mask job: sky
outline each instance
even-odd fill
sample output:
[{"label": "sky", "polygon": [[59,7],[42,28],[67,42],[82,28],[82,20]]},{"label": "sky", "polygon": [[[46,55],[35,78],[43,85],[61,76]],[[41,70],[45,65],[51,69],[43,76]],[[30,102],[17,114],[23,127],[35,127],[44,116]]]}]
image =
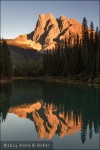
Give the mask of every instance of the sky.
[{"label": "sky", "polygon": [[80,22],[82,22],[84,16],[85,17],[86,17],[88,24],[89,27],[91,21],[93,21],[94,25],[94,27],[99,26],[99,8],[100,8],[99,4],[99,0],[95,0],[85,1],[87,0],[81,1],[70,1],[66,0],[62,1],[53,0],[51,1],[47,0],[43,1],[44,0],[38,1],[40,0],[34,1],[20,1],[22,0],[16,1],[1,0],[1,37],[8,39],[11,39],[16,37],[19,35],[23,34],[27,34],[33,31],[35,28],[36,23],[38,19],[39,14],[43,13],[45,14],[52,13],[54,17],[58,18],[62,15],[66,16],[68,18],[73,18],[79,21]]}]

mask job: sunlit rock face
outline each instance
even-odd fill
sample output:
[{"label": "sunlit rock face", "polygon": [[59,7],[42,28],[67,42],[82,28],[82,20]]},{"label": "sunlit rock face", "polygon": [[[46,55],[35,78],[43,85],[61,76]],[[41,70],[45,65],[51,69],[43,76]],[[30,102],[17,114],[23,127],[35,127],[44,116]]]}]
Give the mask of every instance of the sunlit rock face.
[{"label": "sunlit rock face", "polygon": [[26,41],[27,39],[27,34],[23,34],[25,35],[19,35],[19,36],[15,38],[16,43],[20,44]]},{"label": "sunlit rock face", "polygon": [[82,24],[80,23],[76,20],[71,18],[67,18],[66,16],[62,15],[58,18],[55,18],[51,13],[49,14],[40,14],[37,21],[34,31],[28,34],[19,35],[19,36],[15,38],[8,42],[11,43],[15,43],[21,45],[21,44],[25,44],[30,47],[34,49],[41,50],[49,50],[55,48],[55,45],[58,41],[59,40],[60,42],[65,40],[65,35],[67,39],[71,38],[73,45],[73,40],[76,35],[78,34],[80,39],[82,36]]},{"label": "sunlit rock face", "polygon": [[58,25],[58,23],[55,17],[51,14],[40,14],[37,22],[33,37],[33,41],[39,42],[45,47],[49,45],[53,40],[53,39],[57,37],[60,32]]},{"label": "sunlit rock face", "polygon": [[13,113],[20,117],[25,118],[27,117],[27,114],[37,110],[41,108],[41,103],[39,102],[32,104],[25,104],[13,107],[12,106],[9,110],[10,113]]},{"label": "sunlit rock face", "polygon": [[80,23],[74,19],[65,17],[64,15],[60,16],[60,18],[59,19],[55,18],[52,14],[40,14],[37,22],[35,30],[34,29],[33,41],[40,42],[42,46],[42,49],[45,50],[45,49],[47,50],[55,48],[55,42],[63,40],[64,42],[65,38],[65,35],[67,39],[70,38],[72,39],[72,44],[73,42],[74,37],[78,34],[81,39],[82,33],[82,27],[81,23]]},{"label": "sunlit rock face", "polygon": [[[37,133],[39,138],[44,138],[48,139],[52,138],[55,134],[57,134],[61,137],[62,137],[69,134],[73,134],[79,130],[81,129],[81,123],[78,119],[77,127],[75,121],[74,122],[73,117],[71,118],[69,119],[68,115],[65,116],[64,113],[61,113],[59,112],[57,107],[55,107],[51,104],[47,106],[45,103],[40,103],[38,100],[38,102],[31,104],[24,104],[19,106],[11,107],[9,110],[10,113],[13,113],[20,117],[24,118],[28,118],[29,114],[31,115],[31,120],[34,121]],[[73,114],[71,115],[73,116]]]}]

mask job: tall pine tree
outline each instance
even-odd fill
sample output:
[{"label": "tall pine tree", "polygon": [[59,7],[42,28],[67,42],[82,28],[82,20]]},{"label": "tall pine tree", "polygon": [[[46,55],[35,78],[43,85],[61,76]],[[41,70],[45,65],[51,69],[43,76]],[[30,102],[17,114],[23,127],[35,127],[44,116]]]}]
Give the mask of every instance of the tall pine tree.
[{"label": "tall pine tree", "polygon": [[1,65],[0,64],[1,72],[0,76],[1,74],[1,78],[5,76],[6,77],[11,77],[12,75],[12,66],[10,58],[10,52],[7,45],[6,41],[2,39],[1,44],[0,55],[0,59],[1,63],[0,61]]}]

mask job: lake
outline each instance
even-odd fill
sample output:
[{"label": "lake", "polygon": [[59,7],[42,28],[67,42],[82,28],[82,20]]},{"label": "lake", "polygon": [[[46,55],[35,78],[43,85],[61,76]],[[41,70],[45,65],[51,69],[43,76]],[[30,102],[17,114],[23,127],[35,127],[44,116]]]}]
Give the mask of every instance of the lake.
[{"label": "lake", "polygon": [[86,85],[80,84],[67,84],[45,83],[38,81],[29,81],[22,80],[18,81],[14,81],[12,85],[8,84],[6,85],[2,85],[0,93],[1,100],[0,104],[2,108],[0,113],[1,119],[1,141],[53,141],[53,149],[99,149],[99,137],[100,131],[99,108],[99,96],[100,90],[92,86],[91,87]]}]

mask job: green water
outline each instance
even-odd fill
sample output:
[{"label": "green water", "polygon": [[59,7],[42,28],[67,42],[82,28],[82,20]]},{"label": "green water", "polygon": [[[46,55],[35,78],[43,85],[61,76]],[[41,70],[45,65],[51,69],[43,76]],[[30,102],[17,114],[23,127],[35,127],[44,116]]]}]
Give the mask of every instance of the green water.
[{"label": "green water", "polygon": [[[53,148],[56,149],[99,149],[99,135],[100,131],[99,108],[99,97],[100,89],[98,89],[84,85],[77,85],[67,84],[69,85],[44,83],[39,81],[14,81],[12,85],[2,85],[0,93],[1,101],[0,105],[2,106],[1,113],[1,141],[53,141]],[[34,109],[32,105],[36,104]]]}]

